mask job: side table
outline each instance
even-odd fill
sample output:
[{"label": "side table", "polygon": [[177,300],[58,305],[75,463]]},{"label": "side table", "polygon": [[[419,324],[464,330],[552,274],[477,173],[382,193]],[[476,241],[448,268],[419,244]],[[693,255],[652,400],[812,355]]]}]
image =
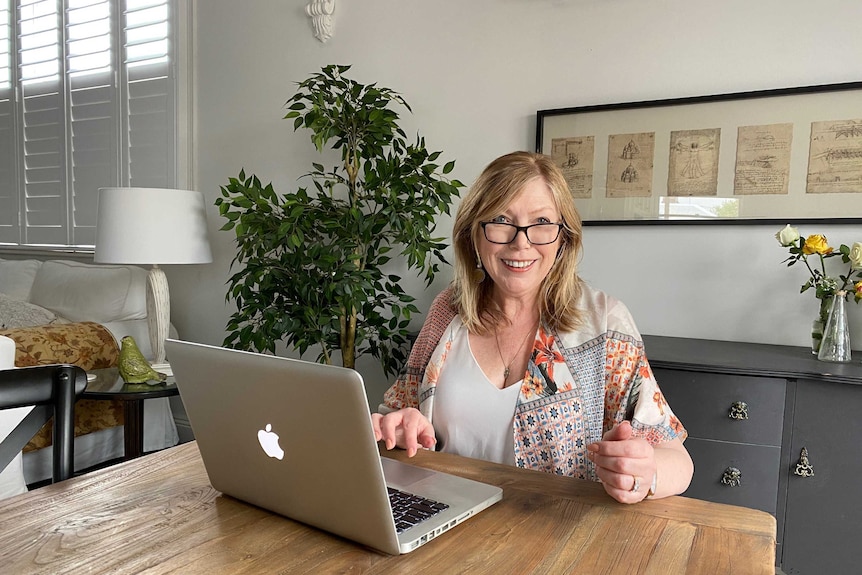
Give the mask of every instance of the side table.
[{"label": "side table", "polygon": [[86,390],[81,394],[81,398],[97,400],[119,400],[123,402],[124,412],[124,459],[128,460],[139,457],[144,454],[143,446],[144,400],[163,397],[177,396],[179,392],[173,376],[169,376],[165,382],[152,385],[148,383],[140,384],[128,384],[123,381],[116,366],[111,368],[90,370],[88,373],[96,376],[94,380],[88,382]]}]

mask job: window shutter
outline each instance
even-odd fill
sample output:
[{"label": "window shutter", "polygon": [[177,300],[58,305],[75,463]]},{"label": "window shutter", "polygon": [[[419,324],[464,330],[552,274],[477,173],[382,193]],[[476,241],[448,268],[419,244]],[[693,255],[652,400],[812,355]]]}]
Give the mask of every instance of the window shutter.
[{"label": "window shutter", "polygon": [[20,235],[18,215],[19,211],[19,198],[16,171],[16,151],[14,96],[13,60],[11,53],[12,19],[7,2],[0,10],[0,243],[18,243]]},{"label": "window shutter", "polygon": [[[116,186],[176,187],[175,144],[176,132],[171,17],[174,0],[17,0],[15,13],[0,12],[8,21],[0,24],[6,36],[0,38],[8,49],[0,54],[0,160],[0,243],[86,247],[94,245],[98,188]],[[16,102],[16,86],[21,94]]]},{"label": "window shutter", "polygon": [[71,244],[76,245],[93,245],[95,241],[95,230],[98,188],[116,185],[119,161],[117,151],[119,144],[117,121],[119,111],[113,71],[116,67],[112,42],[112,8],[110,0],[76,0],[68,3],[67,16],[67,71],[69,90],[71,161]]},{"label": "window shutter", "polygon": [[50,0],[20,0],[18,4],[18,64],[21,96],[23,136],[23,204],[24,244],[66,244],[68,239],[66,222],[65,101],[63,92],[61,66],[62,57],[61,48],[62,12],[58,2]]},{"label": "window shutter", "polygon": [[169,4],[164,0],[128,0],[125,22],[124,70],[128,87],[126,125],[128,147],[127,170],[128,184],[133,186],[170,188],[175,187],[176,178],[175,155],[175,91],[169,31]]}]

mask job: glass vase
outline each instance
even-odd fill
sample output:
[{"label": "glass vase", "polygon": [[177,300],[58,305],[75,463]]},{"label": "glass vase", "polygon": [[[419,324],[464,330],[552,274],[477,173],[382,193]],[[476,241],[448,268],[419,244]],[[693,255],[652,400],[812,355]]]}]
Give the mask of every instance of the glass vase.
[{"label": "glass vase", "polygon": [[849,362],[851,358],[850,337],[846,312],[845,293],[839,290],[832,299],[829,314],[824,329],[820,347],[817,356],[818,360],[830,362]]}]

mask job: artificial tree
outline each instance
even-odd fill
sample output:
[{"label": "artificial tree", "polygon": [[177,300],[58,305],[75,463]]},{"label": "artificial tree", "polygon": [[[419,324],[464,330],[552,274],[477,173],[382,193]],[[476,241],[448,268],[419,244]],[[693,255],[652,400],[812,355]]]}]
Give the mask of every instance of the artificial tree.
[{"label": "artificial tree", "polygon": [[221,229],[235,231],[237,252],[232,264],[241,268],[229,278],[227,300],[235,300],[237,310],[228,321],[225,346],[275,354],[276,343],[283,342],[304,354],[311,346],[319,346],[318,362],[332,363],[333,351],[341,350],[342,365],[354,369],[356,358],[367,352],[379,359],[386,374],[395,374],[405,360],[411,314],[418,313],[413,298],[402,289],[400,276],[384,270],[394,254],[400,253],[408,265],[430,285],[444,260],[444,238],[433,237],[437,218],[448,210],[463,183],[446,177],[454,168],[454,160],[438,166],[439,151],[429,152],[422,137],[409,144],[394,106],[410,107],[398,93],[372,84],[364,85],[343,75],[351,67],[330,65],[298,84],[298,92],[287,101],[285,119],[292,119],[294,130],[309,129],[314,146],[321,154],[327,146],[340,152],[340,162],[328,169],[319,163],[312,163],[311,186],[280,194],[243,170],[225,186],[215,204],[227,222]]}]

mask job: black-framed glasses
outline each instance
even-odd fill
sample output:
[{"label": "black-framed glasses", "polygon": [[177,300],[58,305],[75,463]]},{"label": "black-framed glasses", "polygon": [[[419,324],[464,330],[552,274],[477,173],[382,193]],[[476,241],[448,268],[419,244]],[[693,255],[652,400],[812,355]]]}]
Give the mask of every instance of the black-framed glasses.
[{"label": "black-framed glasses", "polygon": [[519,232],[523,231],[528,241],[534,245],[544,245],[552,243],[557,239],[563,226],[563,223],[541,223],[524,226],[518,226],[513,224],[498,222],[481,222],[481,226],[485,237],[489,242],[496,244],[509,244],[514,240]]}]

